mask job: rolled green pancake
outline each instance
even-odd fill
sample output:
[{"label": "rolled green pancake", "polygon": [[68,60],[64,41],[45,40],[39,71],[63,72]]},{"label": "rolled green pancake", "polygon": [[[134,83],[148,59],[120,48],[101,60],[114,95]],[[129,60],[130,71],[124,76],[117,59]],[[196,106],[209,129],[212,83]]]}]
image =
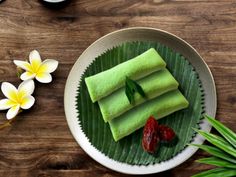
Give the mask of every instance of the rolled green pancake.
[{"label": "rolled green pancake", "polygon": [[114,92],[110,95],[98,101],[103,118],[105,122],[109,121],[118,116],[138,105],[148,100],[156,97],[160,95],[169,91],[177,89],[179,84],[167,69],[163,69],[161,70],[153,73],[137,81],[144,91],[146,95],[146,98],[143,98],[140,94],[136,93],[134,97],[135,101],[134,105],[130,104],[130,103],[125,93],[125,88],[123,87],[118,90]]},{"label": "rolled green pancake", "polygon": [[160,96],[146,102],[136,107],[116,118],[110,121],[109,122],[112,134],[115,141],[117,141],[126,136],[129,135],[140,128],[144,126],[147,120],[151,115],[155,115],[155,118],[158,119],[162,118],[176,111],[183,109],[187,107],[189,103],[179,90],[175,90],[166,93]]},{"label": "rolled green pancake", "polygon": [[95,102],[117,90],[125,85],[126,76],[132,79],[136,80],[146,76],[152,73],[161,69],[165,68],[166,64],[159,54],[157,52],[155,49],[152,48],[134,58],[120,64],[112,68],[89,77],[85,78],[85,81],[91,98],[92,102]]}]

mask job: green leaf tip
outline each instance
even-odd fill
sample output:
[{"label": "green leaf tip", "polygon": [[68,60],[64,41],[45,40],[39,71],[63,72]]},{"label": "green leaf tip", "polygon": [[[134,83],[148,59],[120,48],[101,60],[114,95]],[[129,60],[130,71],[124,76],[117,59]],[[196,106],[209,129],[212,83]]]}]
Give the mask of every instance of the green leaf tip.
[{"label": "green leaf tip", "polygon": [[127,76],[126,75],[125,88],[125,93],[130,103],[130,104],[134,104],[135,103],[135,99],[134,98],[135,92],[139,93],[144,99],[146,97],[145,93],[140,85],[135,81],[131,79]]},{"label": "green leaf tip", "polygon": [[199,129],[192,127],[192,129],[196,132],[201,131]]}]

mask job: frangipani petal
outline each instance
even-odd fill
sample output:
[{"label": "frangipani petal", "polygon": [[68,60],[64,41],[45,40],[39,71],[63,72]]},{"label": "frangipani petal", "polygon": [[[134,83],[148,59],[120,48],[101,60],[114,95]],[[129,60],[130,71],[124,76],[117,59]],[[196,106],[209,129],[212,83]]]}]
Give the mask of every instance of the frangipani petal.
[{"label": "frangipani petal", "polygon": [[52,76],[48,73],[38,73],[36,76],[36,78],[39,82],[44,83],[50,83],[52,80]]},{"label": "frangipani petal", "polygon": [[36,50],[34,50],[30,52],[29,58],[32,70],[35,72],[37,72],[37,71],[39,68],[42,62],[41,63],[41,58],[39,52]]},{"label": "frangipani petal", "polygon": [[52,73],[53,72],[57,69],[58,65],[58,61],[57,61],[53,59],[47,59],[43,61],[41,66],[40,67],[38,71],[40,73],[44,73],[44,72],[48,73]]},{"label": "frangipani petal", "polygon": [[24,80],[22,81],[32,79],[37,75],[35,74],[27,71],[23,73],[24,74],[21,74],[20,78],[22,79],[20,80]]},{"label": "frangipani petal", "polygon": [[27,62],[25,61],[15,60],[13,61],[15,65],[27,71],[31,71],[31,65]]},{"label": "frangipani petal", "polygon": [[0,110],[5,110],[10,108],[16,104],[16,103],[8,99],[4,99],[0,100]]},{"label": "frangipani petal", "polygon": [[19,85],[18,90],[18,97],[21,98],[25,97],[26,96],[30,95],[34,92],[35,86],[34,81],[32,80],[27,80],[25,81],[24,81]]},{"label": "frangipani petal", "polygon": [[6,116],[8,120],[13,118],[18,114],[20,107],[20,105],[18,104],[14,106],[9,109]]},{"label": "frangipani petal", "polygon": [[7,82],[3,82],[1,86],[1,89],[4,95],[11,100],[17,102],[17,92],[18,92],[14,85],[11,84]]},{"label": "frangipani petal", "polygon": [[35,102],[35,98],[32,96],[27,96],[22,99],[21,108],[24,109],[28,109],[32,107]]},{"label": "frangipani petal", "polygon": [[39,52],[36,50],[34,50],[30,52],[29,57],[30,63],[34,62],[32,61],[37,61],[41,63],[41,58]]}]

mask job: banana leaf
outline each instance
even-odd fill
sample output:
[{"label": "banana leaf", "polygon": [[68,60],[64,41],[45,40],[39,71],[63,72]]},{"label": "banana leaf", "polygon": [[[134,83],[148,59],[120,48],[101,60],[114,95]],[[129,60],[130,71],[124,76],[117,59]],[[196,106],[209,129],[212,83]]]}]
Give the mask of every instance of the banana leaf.
[{"label": "banana leaf", "polygon": [[[179,153],[190,143],[196,134],[192,128],[199,128],[199,124],[204,112],[204,96],[202,87],[198,75],[192,65],[180,53],[176,52],[164,45],[156,42],[148,42],[128,42],[109,50],[94,59],[94,60],[86,69],[80,81],[78,88],[78,93],[76,98],[77,102],[76,106],[78,111],[78,122],[91,144],[101,152],[110,158],[117,161],[133,165],[145,165],[158,163],[169,159],[175,156]],[[169,70],[175,78],[180,84],[179,89],[187,99],[189,102],[189,106],[187,109],[179,111],[159,120],[159,124],[165,124],[174,129],[179,139],[171,144],[161,144],[156,154],[150,154],[143,150],[141,145],[142,135],[142,128],[132,134],[124,138],[117,142],[114,141],[108,124],[104,123],[104,122],[97,103],[92,103],[85,84],[84,78],[108,69],[128,60],[146,51],[151,47],[155,48],[165,61]]]}]

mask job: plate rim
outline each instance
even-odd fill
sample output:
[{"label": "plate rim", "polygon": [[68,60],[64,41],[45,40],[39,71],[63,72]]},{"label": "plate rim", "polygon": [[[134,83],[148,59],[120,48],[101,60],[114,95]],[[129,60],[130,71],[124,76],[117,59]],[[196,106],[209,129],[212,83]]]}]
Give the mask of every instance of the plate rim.
[{"label": "plate rim", "polygon": [[[74,138],[80,146],[89,156],[102,165],[112,170],[122,173],[127,174],[138,175],[151,174],[165,171],[173,168],[181,164],[191,157],[198,149],[197,147],[191,147],[189,146],[184,149],[178,154],[174,157],[166,161],[147,166],[143,165],[132,165],[116,161],[108,157],[104,154],[91,145],[88,139],[82,131],[77,119],[78,114],[76,109],[73,110],[71,106],[72,104],[72,100],[76,97],[78,84],[75,83],[75,79],[72,79],[76,72],[78,73],[80,71],[76,71],[76,65],[79,65],[79,59],[88,51],[94,46],[105,38],[111,35],[116,35],[114,34],[120,33],[131,30],[153,30],[160,33],[164,33],[170,36],[175,38],[186,45],[194,51],[195,53],[201,60],[205,66],[210,77],[213,85],[213,90],[212,90],[215,102],[215,106],[212,109],[212,114],[211,116],[215,117],[217,106],[217,98],[215,82],[212,74],[209,67],[204,60],[196,50],[187,42],[181,38],[171,33],[164,30],[154,28],[146,27],[133,27],[129,28],[126,28],[114,31],[105,35],[98,39],[86,48],[79,57],[74,64],[67,78],[66,84],[64,92],[64,107],[67,123],[72,134]],[[200,127],[205,130],[209,132],[211,130],[211,126],[204,119],[200,125]],[[193,139],[199,144],[203,144],[204,140],[198,133]],[[71,87],[75,87],[76,84],[76,92],[71,94]],[[175,163],[171,163],[171,161],[178,161]],[[76,104],[74,101],[74,107]],[[79,80],[77,77],[77,82]]]}]

